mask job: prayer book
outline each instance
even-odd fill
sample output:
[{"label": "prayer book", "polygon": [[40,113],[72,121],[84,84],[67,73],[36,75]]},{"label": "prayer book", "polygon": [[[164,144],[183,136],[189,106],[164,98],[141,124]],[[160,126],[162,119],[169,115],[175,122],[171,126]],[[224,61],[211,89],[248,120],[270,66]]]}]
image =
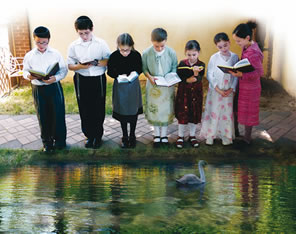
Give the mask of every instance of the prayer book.
[{"label": "prayer book", "polygon": [[177,74],[177,73],[172,72],[167,74],[163,77],[164,76],[155,76],[156,80],[155,81],[156,85],[161,86],[169,87],[178,83],[182,81],[181,80]]},{"label": "prayer book", "polygon": [[98,65],[98,61],[99,60],[95,59],[91,61],[88,61],[80,62],[80,64],[85,65],[90,65],[97,66]]},{"label": "prayer book", "polygon": [[48,67],[47,72],[45,73],[31,69],[30,68],[29,73],[33,76],[38,78],[38,80],[47,80],[52,76],[53,76],[58,72],[60,68],[59,69],[59,64],[58,62]]},{"label": "prayer book", "polygon": [[252,66],[247,58],[246,58],[237,62],[234,66],[230,66],[218,65],[218,68],[225,73],[229,73],[229,71],[231,71],[235,72],[239,71],[243,73],[251,72],[255,70],[253,66]]},{"label": "prayer book", "polygon": [[119,75],[117,78],[118,83],[127,83],[132,82],[136,79],[138,78],[138,73],[136,71],[132,71],[134,72],[131,72],[129,76],[125,75]]}]

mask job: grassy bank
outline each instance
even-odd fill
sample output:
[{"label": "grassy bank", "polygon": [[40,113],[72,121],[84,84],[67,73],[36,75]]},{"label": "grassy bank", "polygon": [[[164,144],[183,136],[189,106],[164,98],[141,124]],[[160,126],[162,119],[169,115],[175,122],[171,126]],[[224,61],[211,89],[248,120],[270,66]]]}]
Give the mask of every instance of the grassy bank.
[{"label": "grassy bank", "polygon": [[[22,86],[12,91],[12,93],[8,96],[0,98],[0,114],[14,115],[29,114],[36,114],[35,110],[30,86]],[[78,109],[75,92],[73,82],[67,81],[62,83],[65,99],[65,108],[67,114],[79,114]],[[110,79],[107,83],[106,100],[106,114],[108,115],[112,114],[112,89],[113,83]],[[145,103],[144,99],[145,97],[145,81],[141,81],[143,103]]]},{"label": "grassy bank", "polygon": [[281,141],[276,143],[272,143],[264,140],[256,139],[251,146],[244,146],[237,144],[225,147],[218,143],[212,146],[201,145],[198,149],[194,149],[189,146],[181,150],[177,149],[172,145],[163,148],[155,149],[150,145],[146,146],[139,143],[135,149],[121,149],[117,147],[112,148],[103,144],[101,148],[96,150],[80,148],[74,148],[58,151],[51,154],[46,154],[40,151],[22,150],[0,149],[0,167],[14,167],[31,164],[48,163],[136,163],[147,163],[149,164],[158,162],[167,163],[194,163],[198,160],[203,159],[209,162],[222,163],[244,160],[254,160],[263,159],[278,160],[287,165],[296,164],[295,151],[296,153],[296,146],[291,142],[287,140]]}]

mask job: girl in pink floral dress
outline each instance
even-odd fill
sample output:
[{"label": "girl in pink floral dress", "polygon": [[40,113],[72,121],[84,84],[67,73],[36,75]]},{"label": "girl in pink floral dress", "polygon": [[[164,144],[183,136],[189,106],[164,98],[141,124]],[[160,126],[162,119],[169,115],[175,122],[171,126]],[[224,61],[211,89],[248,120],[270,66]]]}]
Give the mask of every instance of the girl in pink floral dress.
[{"label": "girl in pink floral dress", "polygon": [[238,61],[238,56],[229,50],[230,48],[230,43],[227,34],[223,33],[218,33],[214,38],[215,45],[219,51],[211,56],[208,66],[207,74],[207,78],[209,82],[209,87],[205,106],[205,110],[202,117],[202,126],[200,134],[200,138],[206,139],[206,144],[212,145],[215,138],[219,138],[222,139],[222,144],[227,145],[231,144],[234,137],[233,110],[233,98],[237,83],[237,78],[227,73],[222,72],[217,66],[219,65],[232,66]]},{"label": "girl in pink floral dress", "polygon": [[258,46],[257,42],[252,41],[252,27],[255,27],[254,23],[250,23],[238,25],[233,32],[233,38],[238,45],[243,49],[241,59],[247,58],[251,64],[254,68],[254,71],[246,73],[238,72],[231,74],[239,78],[239,86],[238,109],[238,122],[245,126],[245,134],[243,138],[243,141],[250,145],[251,139],[252,127],[259,124],[259,108],[261,92],[261,87],[260,78],[263,74],[263,68],[262,64],[263,60],[263,54]]}]

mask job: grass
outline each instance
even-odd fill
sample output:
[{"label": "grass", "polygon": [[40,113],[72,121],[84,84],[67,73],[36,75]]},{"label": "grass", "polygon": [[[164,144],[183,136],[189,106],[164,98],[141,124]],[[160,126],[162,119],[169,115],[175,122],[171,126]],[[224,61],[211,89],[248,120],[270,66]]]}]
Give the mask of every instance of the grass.
[{"label": "grass", "polygon": [[[0,98],[0,114],[14,115],[31,114],[36,114],[32,95],[31,86],[22,86],[12,91],[10,95]],[[62,82],[62,86],[64,91],[65,101],[65,109],[67,114],[78,114],[78,107],[73,83],[69,81],[65,81],[67,82]],[[112,80],[107,82],[106,103],[106,114],[108,115],[112,114],[112,88],[113,84]],[[141,81],[143,103],[144,105],[145,93],[145,81]]]},{"label": "grass", "polygon": [[258,139],[249,146],[243,146],[236,144],[232,146],[222,146],[221,142],[217,142],[212,146],[207,146],[203,144],[197,149],[192,148],[188,145],[182,150],[177,149],[172,145],[157,149],[153,148],[152,145],[144,145],[139,143],[135,149],[123,149],[116,147],[111,147],[107,144],[98,149],[73,148],[64,150],[60,150],[50,154],[46,154],[40,151],[28,150],[24,150],[0,149],[0,170],[11,167],[16,167],[30,164],[51,163],[124,163],[146,164],[161,163],[193,163],[201,159],[215,163],[224,163],[245,160],[276,160],[285,165],[296,165],[296,157],[295,159],[296,145],[292,142],[287,140],[274,143]]}]

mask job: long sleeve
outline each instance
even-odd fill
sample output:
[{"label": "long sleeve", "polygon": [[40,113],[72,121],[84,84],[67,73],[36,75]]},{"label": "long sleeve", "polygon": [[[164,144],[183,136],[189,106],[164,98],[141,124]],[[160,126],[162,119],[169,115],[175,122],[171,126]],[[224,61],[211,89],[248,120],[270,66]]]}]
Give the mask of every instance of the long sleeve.
[{"label": "long sleeve", "polygon": [[110,58],[109,58],[107,67],[108,67],[107,73],[110,77],[115,79],[117,78],[119,74],[117,70],[115,58],[114,54],[115,53],[111,54]]},{"label": "long sleeve", "polygon": [[[183,81],[181,82],[186,82],[186,79],[189,78],[194,75],[193,71],[189,69],[178,69],[177,67],[177,73],[180,78]],[[187,67],[186,63],[182,60],[179,64],[178,67],[182,67],[186,66]]]},{"label": "long sleeve", "polygon": [[140,75],[142,73],[142,69],[143,65],[142,66],[142,61],[140,53],[136,52],[135,57],[135,62],[134,60],[135,71]]},{"label": "long sleeve", "polygon": [[172,51],[172,56],[171,54],[172,58],[172,65],[171,72],[176,72],[177,70],[178,63],[177,56],[175,51]]},{"label": "long sleeve", "polygon": [[207,79],[209,82],[211,87],[214,88],[216,87],[218,83],[217,79],[216,79],[214,74],[216,73],[214,72],[216,68],[215,65],[215,58],[212,56],[210,59],[209,63],[208,64],[207,75]]},{"label": "long sleeve", "polygon": [[29,54],[26,54],[23,61],[23,75],[24,79],[29,80],[30,80],[28,77],[29,73],[30,75],[29,71],[31,68],[30,66],[28,56],[29,58]]},{"label": "long sleeve", "polygon": [[147,60],[148,58],[148,51],[144,51],[142,55],[142,70],[144,74],[147,73],[149,73],[148,64]]},{"label": "long sleeve", "polygon": [[56,82],[57,82],[63,79],[67,75],[68,71],[66,64],[62,56],[60,54],[59,65],[60,69],[59,70],[56,74],[55,76],[56,80]]},{"label": "long sleeve", "polygon": [[252,54],[247,56],[248,59],[251,64],[255,69],[253,72],[243,73],[242,79],[257,79],[263,75],[262,58],[262,56],[258,53],[254,53]]}]

